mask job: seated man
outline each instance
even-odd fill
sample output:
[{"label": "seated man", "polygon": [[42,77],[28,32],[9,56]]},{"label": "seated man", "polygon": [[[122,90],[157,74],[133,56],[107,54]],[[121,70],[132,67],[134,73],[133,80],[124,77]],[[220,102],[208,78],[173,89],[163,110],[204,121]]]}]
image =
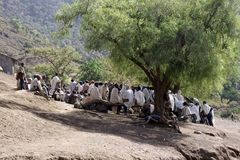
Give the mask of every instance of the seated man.
[{"label": "seated man", "polygon": [[95,83],[90,92],[90,99],[93,100],[102,100],[102,95],[101,95],[99,90],[98,85],[99,84]]},{"label": "seated man", "polygon": [[150,95],[149,91],[147,87],[143,87],[143,91],[146,104],[147,103],[151,102],[150,101]]},{"label": "seated man", "polygon": [[175,93],[175,104],[177,108],[182,109],[184,108],[183,104],[185,101],[183,95],[182,97],[182,93],[180,89],[176,95]]},{"label": "seated man", "polygon": [[34,78],[35,79],[31,81],[30,91],[42,91],[43,90],[41,84],[41,80],[40,82],[41,78],[39,75],[35,75]]},{"label": "seated man", "polygon": [[78,90],[77,94],[78,92],[78,94],[82,94],[83,88],[83,83],[84,82],[80,81],[77,86]]},{"label": "seated man", "polygon": [[96,109],[98,111],[106,113],[108,110],[107,106],[109,105],[108,103],[110,102],[102,100],[102,98],[98,88],[98,84],[96,83],[95,83],[90,92],[90,95],[84,98],[82,102],[82,106],[84,109],[88,109],[91,110]]},{"label": "seated man", "polygon": [[108,100],[109,91],[109,87],[108,87],[107,83],[105,83],[102,88],[102,94],[101,92],[102,96],[103,101],[104,100]]},{"label": "seated man", "polygon": [[74,92],[70,93],[69,98],[68,96],[69,100],[68,98],[68,103],[73,104],[75,104],[76,100],[77,102],[78,95],[76,91],[72,91]]},{"label": "seated man", "polygon": [[145,119],[146,123],[160,123],[162,119],[161,120],[161,116],[156,114],[151,114],[153,115],[146,116]]},{"label": "seated man", "polygon": [[59,87],[55,93],[56,95],[56,100],[58,100],[64,102],[65,96],[65,95],[64,91],[60,88]]},{"label": "seated man", "polygon": [[144,106],[145,102],[145,100],[144,93],[142,92],[140,87],[137,87],[136,91],[137,90],[135,94],[136,105],[142,107]]},{"label": "seated man", "polygon": [[[121,111],[122,106],[118,105],[121,103],[121,99],[119,94],[118,85],[119,84],[114,84],[114,86],[111,91],[110,98],[110,102],[114,105],[113,107],[117,108],[117,114],[120,114],[120,109]],[[126,107],[124,110],[125,114],[127,112]]]},{"label": "seated man", "polygon": [[132,88],[128,86],[127,85],[125,90],[122,94],[122,96],[124,107],[126,107],[126,111],[127,109],[130,113],[134,113],[134,110],[132,108],[134,105],[134,96]]},{"label": "seated man", "polygon": [[64,98],[64,102],[69,103],[69,98],[71,94],[70,95],[70,91],[66,91],[65,97]]},{"label": "seated man", "polygon": [[42,79],[40,75],[35,75],[34,78],[34,80],[32,80],[30,88],[30,91],[36,91],[35,93],[36,95],[40,95],[48,99],[48,94],[45,90],[43,86],[42,88],[42,84],[41,81]]},{"label": "seated man", "polygon": [[153,114],[155,108],[153,104],[145,104],[141,110],[140,114],[138,115],[141,117],[145,117],[150,115]]},{"label": "seated man", "polygon": [[126,102],[128,102],[127,92],[126,88],[127,90],[128,87],[124,85],[120,85],[122,86],[120,92],[119,91],[118,86],[116,83],[114,87],[112,90],[111,96],[110,98],[112,97],[114,92],[117,92],[115,93],[117,97],[116,98],[118,99],[115,99],[119,101],[118,102],[114,104],[117,106],[117,114],[120,114],[121,109],[123,109],[124,114],[127,114],[127,107]]}]

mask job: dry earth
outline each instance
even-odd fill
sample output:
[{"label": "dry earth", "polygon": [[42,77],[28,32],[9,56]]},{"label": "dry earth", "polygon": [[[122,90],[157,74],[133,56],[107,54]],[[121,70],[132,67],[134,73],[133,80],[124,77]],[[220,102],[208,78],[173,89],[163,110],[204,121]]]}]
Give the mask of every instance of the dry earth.
[{"label": "dry earth", "polygon": [[[192,159],[217,160],[240,159],[240,123],[218,119],[216,119],[216,127],[210,127],[202,125],[189,123],[181,124],[181,130],[183,134],[177,134],[171,129],[165,128],[161,128],[151,125],[136,125],[140,120],[133,116],[128,116],[109,114],[105,114],[74,109],[72,105],[52,101],[48,101],[43,98],[26,91],[16,91],[14,88],[16,82],[13,77],[0,73],[0,159],[11,160],[24,159],[40,159],[67,160],[74,159],[85,160],[106,159],[113,160],[117,159],[138,160],[143,160],[148,159],[152,160],[169,159]],[[194,131],[201,131],[200,134],[195,134]]]}]

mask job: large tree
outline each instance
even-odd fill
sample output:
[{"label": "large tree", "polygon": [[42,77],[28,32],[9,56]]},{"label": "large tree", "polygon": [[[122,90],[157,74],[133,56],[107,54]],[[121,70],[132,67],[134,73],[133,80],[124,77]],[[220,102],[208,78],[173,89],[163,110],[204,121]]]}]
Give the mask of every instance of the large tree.
[{"label": "large tree", "polygon": [[156,112],[163,117],[165,112],[164,103],[164,95],[171,86],[180,85],[182,81],[196,82],[207,81],[217,81],[225,70],[225,66],[230,64],[230,61],[234,61],[235,55],[235,39],[238,32],[236,25],[238,5],[238,0],[136,0],[77,0],[70,4],[64,5],[58,12],[56,18],[58,22],[62,25],[61,32],[66,34],[77,18],[81,15],[81,34],[85,41],[87,48],[95,50],[106,50],[110,52],[112,56],[121,56],[137,66],[144,71],[155,90],[155,100]]}]

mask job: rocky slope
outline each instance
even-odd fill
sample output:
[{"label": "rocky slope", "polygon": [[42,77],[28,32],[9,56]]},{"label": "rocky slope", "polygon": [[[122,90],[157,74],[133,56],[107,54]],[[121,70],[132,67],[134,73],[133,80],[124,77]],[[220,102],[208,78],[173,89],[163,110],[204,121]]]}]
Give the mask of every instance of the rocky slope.
[{"label": "rocky slope", "polygon": [[[136,160],[168,160],[172,159],[185,160],[197,159],[208,160],[236,160],[240,158],[240,127],[239,123],[235,123],[228,121],[217,119],[217,123],[215,128],[202,125],[187,123],[181,125],[181,130],[183,134],[176,134],[173,130],[149,125],[139,125],[140,120],[134,116],[128,116],[111,114],[104,114],[74,109],[73,106],[63,103],[48,101],[41,97],[36,96],[31,93],[24,91],[14,91],[15,82],[14,77],[9,76],[0,73],[0,159],[10,160],[17,159],[52,159],[56,160],[89,159],[115,160],[119,159]],[[198,134],[195,134],[196,130]]]},{"label": "rocky slope", "polygon": [[7,21],[7,20],[0,16],[0,53],[5,54],[9,56],[24,62],[26,62],[31,65],[32,64],[41,63],[41,60],[27,53],[27,48],[40,46],[44,44],[45,42],[45,38],[44,38],[37,32],[33,30],[23,26],[22,30],[17,30],[16,26],[12,23]]},{"label": "rocky slope", "polygon": [[55,15],[57,11],[63,4],[68,3],[70,3],[74,0],[10,0],[12,1],[6,0],[1,0],[0,4],[0,8],[1,14],[2,16],[10,21],[14,19],[16,19],[20,21],[26,25],[30,28],[37,30],[39,32],[50,39],[52,43],[64,45],[70,45],[77,49],[83,56],[83,58],[90,59],[88,58],[100,57],[104,54],[103,53],[95,52],[86,52],[84,48],[84,43],[81,39],[79,34],[79,30],[80,20],[78,25],[74,26],[73,25],[72,36],[74,37],[63,39],[57,40],[52,38],[53,33],[57,31],[57,25],[55,21]]},{"label": "rocky slope", "polygon": [[74,1],[72,0],[21,0],[10,0],[12,1],[6,0],[2,0],[1,4],[2,10],[2,14],[3,16],[9,18],[7,19],[17,18],[19,19],[24,23],[38,30],[47,35],[48,35],[55,31],[57,26],[54,19],[54,16],[56,12],[64,3],[68,3]]}]

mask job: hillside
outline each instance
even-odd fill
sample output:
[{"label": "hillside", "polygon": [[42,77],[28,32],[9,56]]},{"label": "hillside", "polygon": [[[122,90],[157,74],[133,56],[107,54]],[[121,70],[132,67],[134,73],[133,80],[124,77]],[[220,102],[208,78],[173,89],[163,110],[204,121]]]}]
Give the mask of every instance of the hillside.
[{"label": "hillside", "polygon": [[58,9],[65,3],[69,3],[73,1],[74,0],[10,0],[12,1],[7,0],[2,0],[0,3],[1,9],[0,9],[2,17],[3,16],[10,21],[13,19],[17,19],[27,25],[28,27],[36,30],[42,34],[52,40],[53,43],[64,45],[71,45],[75,47],[79,52],[83,54],[83,58],[101,57],[103,53],[94,52],[90,53],[85,51],[84,49],[84,45],[83,41],[81,41],[78,28],[80,26],[76,26],[72,27],[74,28],[72,32],[72,38],[68,39],[67,38],[62,40],[51,39],[52,38],[52,34],[57,31],[57,25],[55,21],[55,15]]},{"label": "hillside", "polygon": [[9,22],[2,17],[0,15],[0,53],[2,53],[10,56],[21,61],[26,62],[30,65],[38,63],[42,63],[41,62],[38,58],[31,55],[26,52],[26,49],[30,47],[35,47],[43,45],[45,43],[46,39],[39,34],[38,32],[30,29],[24,26],[22,26],[22,28],[18,30],[16,26],[15,22]]},{"label": "hillside", "polygon": [[12,1],[6,0],[2,0],[1,4],[2,8],[2,13],[4,17],[8,17],[9,19],[13,18],[17,18],[22,20],[26,24],[31,26],[46,34],[51,34],[49,33],[54,32],[57,26],[56,26],[54,18],[55,13],[63,4],[67,2],[71,2],[73,0],[20,0],[10,0]]},{"label": "hillside", "polygon": [[[111,160],[125,159],[130,160],[168,160],[172,159],[176,160],[193,159],[214,159],[219,160],[223,159],[230,160],[236,160],[240,158],[239,143],[240,139],[240,124],[229,121],[217,119],[217,123],[215,128],[202,125],[188,123],[182,124],[180,128],[183,134],[176,134],[173,130],[149,125],[139,125],[140,120],[134,116],[128,116],[111,114],[105,114],[75,109],[70,105],[61,102],[49,101],[41,97],[33,95],[32,93],[24,91],[18,91],[14,90],[15,84],[16,83],[14,77],[0,73],[0,159],[10,160],[19,159],[37,159],[68,160],[72,159]],[[201,131],[201,134],[195,134],[194,131]]]}]

